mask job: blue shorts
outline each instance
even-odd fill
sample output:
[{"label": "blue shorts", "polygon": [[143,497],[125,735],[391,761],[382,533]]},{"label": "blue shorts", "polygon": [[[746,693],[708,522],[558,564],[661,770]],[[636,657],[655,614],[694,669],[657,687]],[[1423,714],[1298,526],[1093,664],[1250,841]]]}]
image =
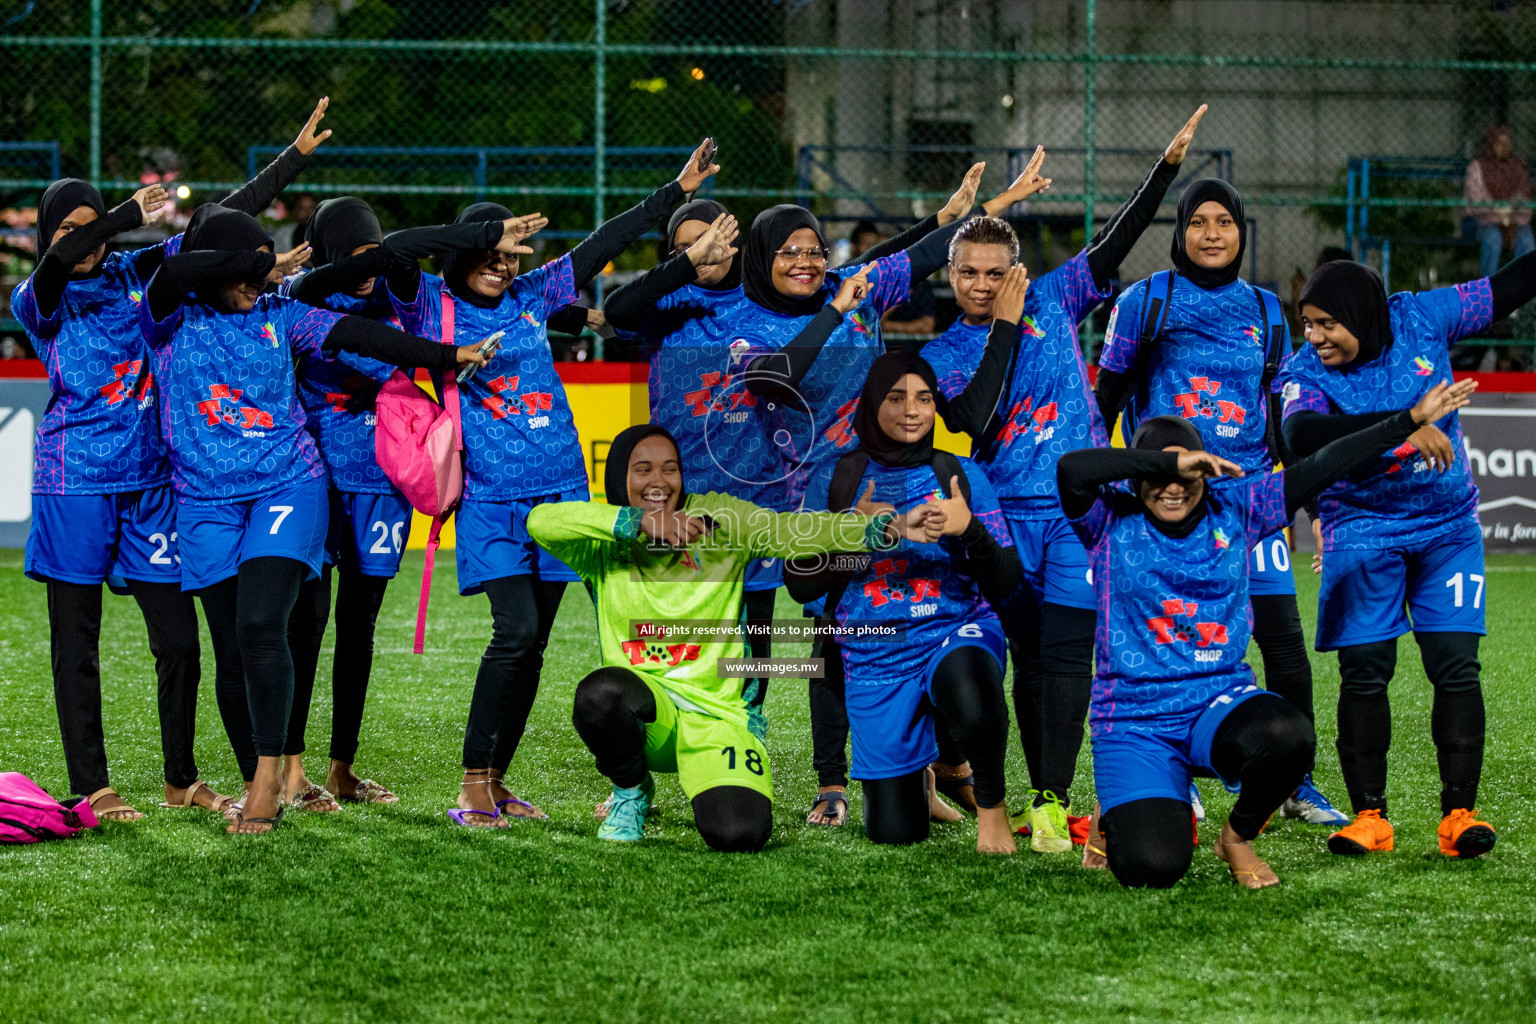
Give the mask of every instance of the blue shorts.
[{"label": "blue shorts", "polygon": [[1026,577],[1038,602],[1094,610],[1096,606],[1087,551],[1065,518],[1022,520],[1009,518],[1007,522]]},{"label": "blue shorts", "polygon": [[179,501],[177,511],[180,540],[182,590],[198,590],[237,575],[241,563],[256,557],[284,557],[305,563],[314,577],[322,568],[328,521],[328,489],[325,481],[312,478],[256,498],[213,504]]},{"label": "blue shorts", "polygon": [[[1211,764],[1211,747],[1218,727],[1235,708],[1251,699],[1285,700],[1248,682],[1239,683],[1218,697],[1186,727],[1165,733],[1118,731],[1093,737],[1092,746],[1096,795],[1101,813],[1106,813],[1113,807],[1141,799],[1166,798],[1188,801],[1190,783],[1195,776],[1221,778]],[[1228,788],[1236,786],[1238,779],[1220,779]]]},{"label": "blue shorts", "polygon": [[1485,569],[1481,528],[1472,522],[1455,531],[1426,542],[1379,549],[1329,551],[1324,554],[1315,649],[1322,651],[1394,639],[1408,632],[1464,632],[1485,635]]},{"label": "blue shorts", "polygon": [[410,529],[412,509],[408,501],[398,492],[383,495],[345,492],[330,490],[329,495],[329,526],[326,544],[326,561],[347,571],[375,577],[391,578],[397,575]]},{"label": "blue shorts", "polygon": [[580,577],[564,563],[539,546],[526,530],[526,517],[535,506],[550,502],[590,500],[588,489],[584,488],[553,495],[504,502],[464,501],[456,514],[455,546],[460,595],[479,594],[487,580],[532,574],[545,581],[579,582]]},{"label": "blue shorts", "polygon": [[754,558],[747,564],[744,580],[744,591],[751,592],[776,589],[783,584],[783,571],[782,560],[775,558]]},{"label": "blue shorts", "polygon": [[182,573],[179,563],[176,502],[169,483],[148,490],[96,495],[34,495],[32,524],[26,544],[24,566],[25,575],[37,580],[49,579],[87,585],[104,583],[109,577],[148,582],[180,582]]},{"label": "blue shorts", "polygon": [[1282,531],[1260,541],[1250,550],[1248,562],[1250,596],[1296,595],[1295,581],[1291,569],[1291,553],[1286,533]]},{"label": "blue shorts", "polygon": [[897,677],[865,681],[850,675],[846,682],[846,706],[852,741],[851,778],[863,780],[899,777],[927,766],[938,757],[930,693],[934,675],[943,658],[959,647],[972,646],[982,647],[996,659],[1001,669],[1005,662],[1006,642],[998,620],[990,616],[958,626],[934,647],[926,662],[913,673]]}]

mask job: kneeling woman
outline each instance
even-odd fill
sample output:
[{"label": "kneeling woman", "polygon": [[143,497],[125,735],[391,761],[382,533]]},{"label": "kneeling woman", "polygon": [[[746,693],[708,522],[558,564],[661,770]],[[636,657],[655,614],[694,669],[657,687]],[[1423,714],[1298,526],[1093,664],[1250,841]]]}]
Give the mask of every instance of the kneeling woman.
[{"label": "kneeling woman", "polygon": [[631,622],[676,626],[692,619],[727,625],[740,619],[744,573],[752,559],[889,549],[903,536],[919,536],[926,513],[894,522],[891,513],[874,516],[774,512],[723,494],[687,495],[675,440],[660,426],[634,426],[620,433],[609,449],[605,485],[609,503],[569,502],[539,504],[528,513],[527,530],[539,544],[578,573],[595,590],[604,665],[577,686],[574,714],[576,729],[614,786],[609,814],[598,831],[601,839],[637,842],[654,793],[653,771],[676,773],[692,805],[700,833],[712,849],[752,853],[765,846],[771,831],[772,780],[759,719],[751,718],[740,680],[717,676],[717,659],[742,656],[745,646],[737,631],[724,636],[641,635]]},{"label": "kneeling woman", "polygon": [[1248,845],[1313,765],[1317,738],[1306,715],[1282,698],[1258,688],[1244,658],[1252,630],[1245,556],[1253,544],[1285,528],[1299,508],[1333,483],[1405,441],[1414,431],[1464,405],[1475,383],[1432,388],[1414,407],[1330,444],[1286,468],[1213,493],[1203,482],[1208,478],[1244,475],[1235,464],[1204,451],[1199,432],[1180,417],[1152,417],[1138,428],[1130,449],[1087,449],[1065,454],[1057,467],[1062,506],[1088,550],[1099,611],[1090,724],[1102,828],[1109,868],[1126,887],[1170,887],[1191,864],[1189,783],[1195,773],[1219,778],[1241,792],[1212,850],[1246,888],[1276,885],[1279,879]]},{"label": "kneeling woman", "polygon": [[943,763],[970,762],[975,780],[979,852],[1013,853],[1017,850],[1004,803],[1004,767],[1009,719],[1003,693],[1004,637],[990,605],[1004,605],[1024,582],[1021,564],[990,482],[975,464],[932,448],[938,386],[933,369],[921,357],[894,351],[875,360],[854,413],[859,447],[818,473],[807,490],[805,509],[847,509],[858,494],[904,513],[929,510],[924,538],[862,564],[854,573],[803,575],[798,565],[788,569],[792,597],[804,603],[826,595],[829,614],[841,626],[868,623],[890,624],[901,639],[850,632],[841,638],[846,675],[846,699],[853,744],[852,777],[863,781],[865,833],[876,843],[903,844],[927,839],[931,814],[925,779],[929,763],[941,759],[937,733],[958,747]]}]

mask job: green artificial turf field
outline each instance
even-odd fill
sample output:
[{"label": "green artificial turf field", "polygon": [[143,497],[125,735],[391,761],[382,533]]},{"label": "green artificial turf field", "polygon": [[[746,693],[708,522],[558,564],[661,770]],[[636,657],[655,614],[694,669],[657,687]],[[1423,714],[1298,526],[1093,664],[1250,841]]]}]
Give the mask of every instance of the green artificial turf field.
[{"label": "green artificial turf field", "polygon": [[[1394,692],[1393,804],[1397,851],[1348,861],[1325,852],[1326,829],[1278,821],[1258,843],[1284,884],[1257,894],[1236,887],[1207,847],[1231,799],[1211,783],[1203,786],[1211,816],[1189,877],[1169,892],[1123,891],[1107,873],[1082,870],[1074,856],[979,857],[972,824],[937,827],[931,841],[908,849],[875,848],[862,838],[856,792],[851,824],[839,831],[802,823],[813,785],[804,683],[780,682],[768,701],[778,814],[771,847],[758,856],[711,854],[698,838],[675,781],[661,777],[660,811],[637,848],[598,843],[591,808],[607,791],[569,723],[573,685],[595,660],[591,606],[578,588],[569,592],[549,650],[542,691],[510,778],[552,818],[500,831],[455,828],[449,821],[471,681],[490,626],[486,599],[455,597],[451,557],[439,571],[427,655],[409,654],[419,554],[386,599],[359,769],[402,794],[399,806],[287,817],[271,837],[225,837],[222,820],[200,811],[163,810],[153,677],[140,617],[129,599],[108,600],[101,648],[113,783],[148,816],[60,842],[0,849],[0,1019],[11,1021],[585,1020],[618,1021],[1407,1020],[1536,1020],[1536,858],[1531,851],[1536,772],[1536,560],[1493,558],[1488,583],[1491,640],[1482,648],[1490,735],[1480,807],[1499,830],[1498,849],[1479,862],[1453,862],[1436,854],[1437,782],[1429,729],[1429,688],[1407,639]],[[56,794],[67,789],[49,681],[44,588],[23,578],[19,551],[0,556],[0,770],[23,770]],[[203,774],[227,792],[239,785],[212,699],[212,656],[205,639],[198,751]],[[1320,787],[1344,802],[1333,742],[1336,665],[1316,656]],[[329,653],[323,658],[309,734],[311,774],[323,780],[329,723]],[[1010,757],[1011,804],[1025,786],[1016,738]],[[1085,744],[1077,801],[1091,804],[1091,777]],[[1301,580],[1309,635],[1316,586],[1310,574]]]}]

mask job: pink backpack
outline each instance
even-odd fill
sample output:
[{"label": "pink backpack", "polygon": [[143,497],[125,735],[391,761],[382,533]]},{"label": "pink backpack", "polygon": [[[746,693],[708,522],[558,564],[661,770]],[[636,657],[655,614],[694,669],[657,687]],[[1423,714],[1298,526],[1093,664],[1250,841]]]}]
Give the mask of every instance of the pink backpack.
[{"label": "pink backpack", "polygon": [[[463,491],[463,444],[458,391],[453,372],[443,374],[443,400],[441,405],[407,375],[397,370],[381,388],[376,401],[375,451],[379,467],[418,512],[433,517],[426,549],[413,650],[418,654],[423,653],[426,618],[436,554],[443,525],[459,504]],[[442,294],[442,341],[450,344],[454,338],[455,302],[446,290]]]},{"label": "pink backpack", "polygon": [[83,829],[97,827],[99,821],[87,801],[80,800],[72,806],[61,804],[28,777],[18,772],[0,772],[0,843],[9,844],[33,843],[52,838],[73,836]]}]

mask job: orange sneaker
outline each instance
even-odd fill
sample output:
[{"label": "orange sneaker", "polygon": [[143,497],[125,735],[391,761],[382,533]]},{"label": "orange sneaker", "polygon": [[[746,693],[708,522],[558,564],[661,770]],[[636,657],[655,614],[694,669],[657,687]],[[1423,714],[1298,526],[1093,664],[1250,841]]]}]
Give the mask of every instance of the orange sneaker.
[{"label": "orange sneaker", "polygon": [[1495,844],[1495,831],[1492,825],[1476,818],[1477,810],[1455,809],[1443,818],[1438,830],[1440,852],[1446,856],[1471,858],[1480,856],[1492,850]]},{"label": "orange sneaker", "polygon": [[1391,851],[1394,846],[1394,834],[1392,825],[1382,816],[1382,811],[1375,809],[1367,809],[1359,813],[1351,824],[1330,835],[1328,842],[1328,849],[1335,854],[1359,856],[1373,851]]}]

